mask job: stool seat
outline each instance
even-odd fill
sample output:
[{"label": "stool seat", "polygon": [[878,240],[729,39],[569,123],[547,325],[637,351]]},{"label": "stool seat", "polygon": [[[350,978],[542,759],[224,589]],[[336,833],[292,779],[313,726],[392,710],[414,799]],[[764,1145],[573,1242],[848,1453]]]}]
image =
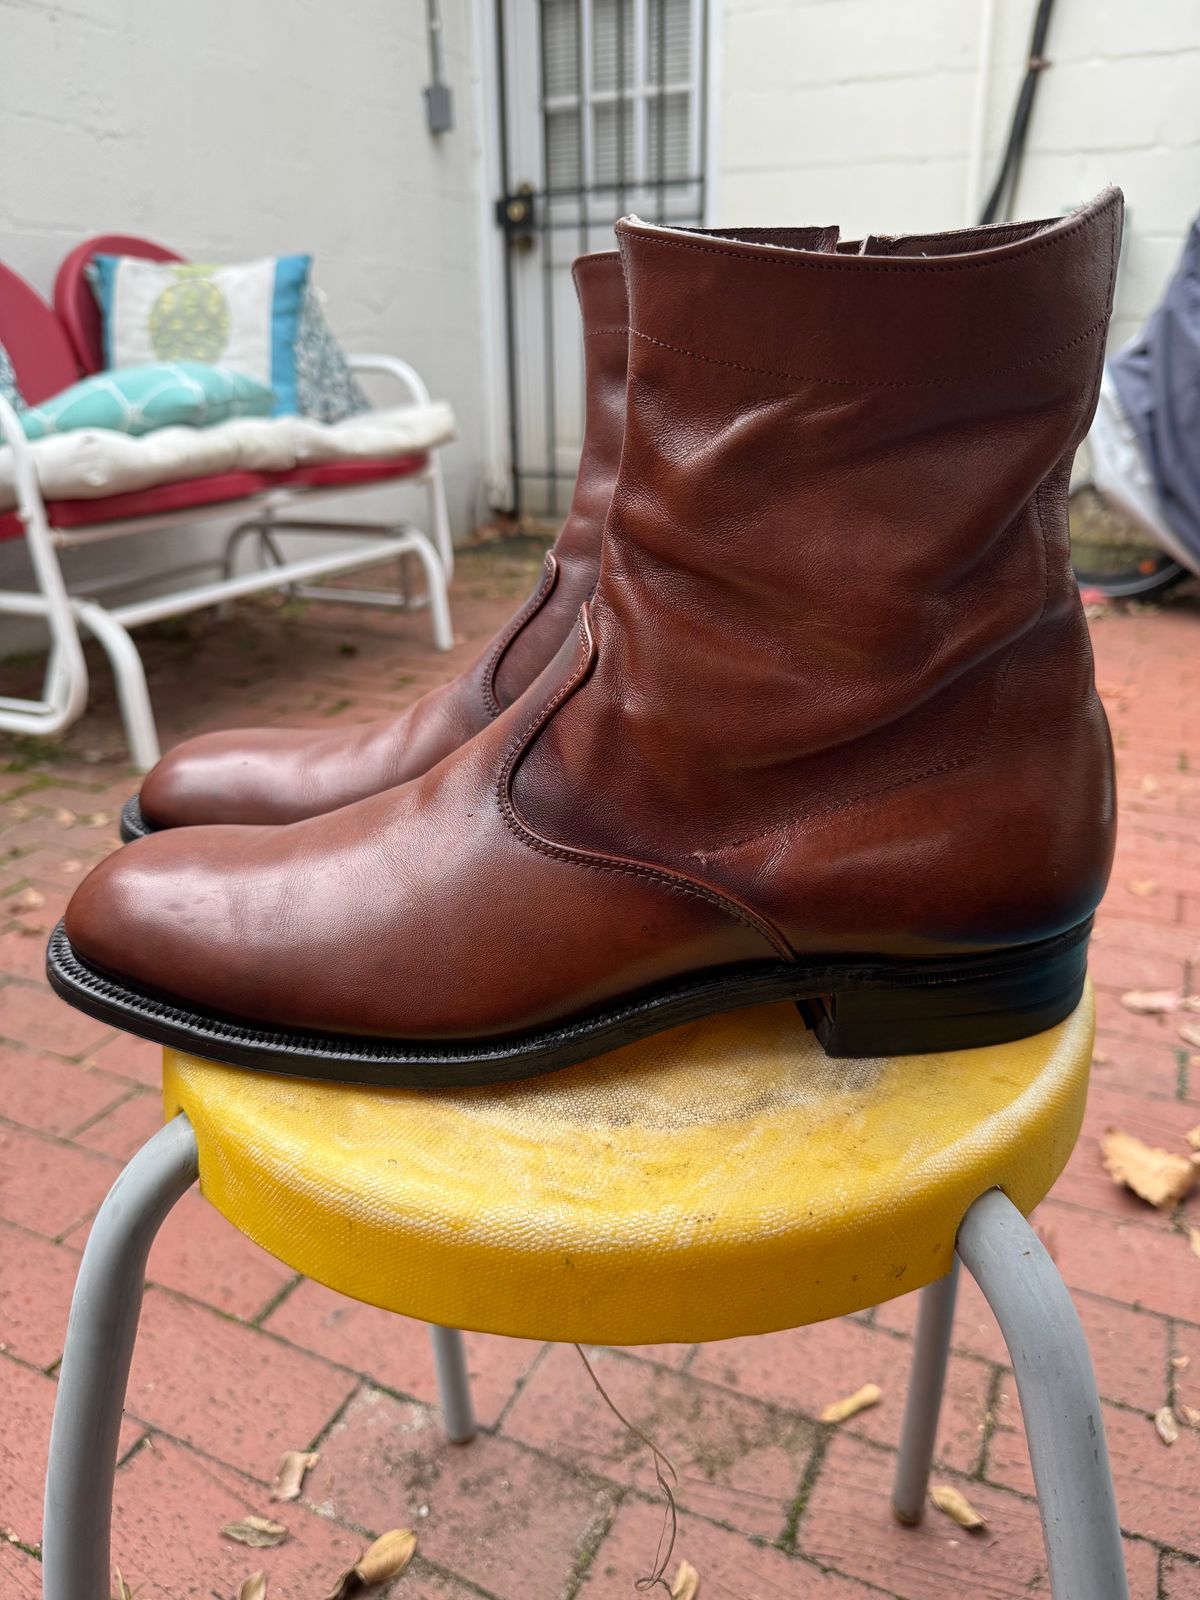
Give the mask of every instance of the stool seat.
[{"label": "stool seat", "polygon": [[615,1344],[710,1340],[793,1327],[859,1310],[926,1285],[951,1269],[957,1228],[972,1201],[997,1186],[1026,1214],[1043,1198],[1067,1161],[1081,1124],[1093,1039],[1091,989],[1069,1019],[1034,1038],[985,1049],[880,1060],[830,1060],[787,1002],[704,1020],[540,1079],[499,1086],[431,1092],[344,1086],[241,1071],[167,1050],[164,1059],[164,1111],[186,1113],[196,1134],[202,1192],[231,1223],[295,1270],[358,1300],[445,1326],[547,1340]]}]

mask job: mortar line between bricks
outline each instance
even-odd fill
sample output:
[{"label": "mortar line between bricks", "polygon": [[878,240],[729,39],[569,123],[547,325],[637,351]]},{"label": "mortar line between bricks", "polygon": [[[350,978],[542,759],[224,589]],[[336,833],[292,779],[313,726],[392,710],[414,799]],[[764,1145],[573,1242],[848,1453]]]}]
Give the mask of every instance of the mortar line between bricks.
[{"label": "mortar line between bricks", "polygon": [[299,1285],[305,1281],[303,1274],[297,1272],[270,1296],[262,1308],[250,1319],[248,1324],[263,1332],[262,1326],[266,1319],[276,1311],[290,1296]]},{"label": "mortar line between bricks", "polygon": [[689,1374],[701,1348],[701,1344],[692,1344],[685,1354],[676,1370],[683,1374]]},{"label": "mortar line between bricks", "polygon": [[[16,1354],[6,1346],[0,1346],[0,1363],[9,1362],[18,1367],[41,1376],[51,1376],[50,1372],[45,1368]],[[51,1363],[51,1367],[57,1366],[58,1362]]]},{"label": "mortar line between bricks", "polygon": [[[79,1136],[134,1099],[156,1093],[151,1087],[135,1083],[131,1083],[127,1080],[117,1080],[126,1083],[125,1092],[117,1099],[99,1111],[92,1114],[65,1136],[71,1142],[78,1140]],[[91,1146],[80,1146],[85,1149],[91,1149]]]},{"label": "mortar line between bricks", "polygon": [[603,1514],[598,1516],[595,1534],[582,1540],[569,1577],[560,1600],[575,1600],[609,1535],[626,1497],[626,1493],[618,1493],[611,1501]]},{"label": "mortar line between bricks", "polygon": [[527,1386],[548,1356],[553,1344],[544,1341],[534,1355],[526,1371],[517,1377],[512,1390],[501,1409],[492,1428],[492,1433],[499,1433],[506,1423],[515,1405]]},{"label": "mortar line between bricks", "polygon": [[796,1552],[799,1528],[835,1434],[835,1429],[827,1425],[820,1425],[796,1492],[786,1512],[784,1526],[775,1544],[791,1555]]},{"label": "mortar line between bricks", "polygon": [[[72,1055],[65,1054],[48,1046],[34,1046],[25,1041],[0,1035],[0,1046],[7,1050],[41,1054],[70,1065],[83,1066],[91,1055],[96,1054],[122,1035],[117,1030],[108,1029],[84,1050]],[[49,992],[45,983],[39,980],[32,980],[0,973],[0,989],[13,985],[34,990],[45,994]]]},{"label": "mortar line between bricks", "polygon": [[123,1454],[118,1452],[116,1463],[116,1467],[119,1473],[121,1468],[131,1461],[145,1449],[152,1448],[153,1430],[146,1428]]},{"label": "mortar line between bricks", "polygon": [[[502,1600],[494,1592],[486,1589],[472,1579],[442,1563],[433,1560],[418,1553],[414,1571],[424,1568],[440,1577],[449,1579],[467,1590],[481,1600]],[[387,1591],[399,1597],[401,1591],[398,1587]]]},{"label": "mortar line between bricks", "polygon": [[[119,1158],[75,1144],[70,1137],[51,1133],[41,1129],[33,1128],[13,1122],[0,1111],[0,1126],[60,1148],[67,1148],[93,1158],[115,1169],[115,1173],[119,1173],[127,1163]],[[6,1042],[0,1040],[0,1046]]]},{"label": "mortar line between bricks", "polygon": [[9,1529],[4,1529],[0,1534],[0,1540],[18,1549],[41,1564],[42,1558],[41,1544],[35,1545],[26,1542]]},{"label": "mortar line between bricks", "polygon": [[363,1391],[364,1383],[361,1379],[350,1390],[323,1425],[312,1438],[307,1448],[310,1452],[317,1451],[340,1420],[344,1417],[352,1402]]},{"label": "mortar line between bricks", "polygon": [[968,1477],[973,1481],[986,1482],[986,1474],[989,1463],[991,1441],[998,1427],[998,1417],[1001,1386],[1010,1369],[995,1363],[989,1381],[983,1427],[975,1465]]}]

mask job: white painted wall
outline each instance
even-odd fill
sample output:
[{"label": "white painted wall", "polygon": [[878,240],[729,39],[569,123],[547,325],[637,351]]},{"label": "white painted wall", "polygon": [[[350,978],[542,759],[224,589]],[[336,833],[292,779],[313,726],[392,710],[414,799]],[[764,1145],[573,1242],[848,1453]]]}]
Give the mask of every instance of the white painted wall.
[{"label": "white painted wall", "polygon": [[[475,519],[485,432],[480,364],[482,299],[479,216],[482,164],[472,0],[443,0],[446,77],[454,89],[457,126],[437,139],[426,130],[422,88],[429,76],[424,0],[251,0],[210,0],[187,6],[152,0],[0,0],[0,257],[48,297],[59,261],[76,242],[100,231],[128,231],[156,239],[197,260],[236,260],[303,249],[315,257],[314,280],[328,293],[327,317],[347,348],[398,353],[417,365],[434,395],[452,401],[462,436],[445,454],[455,531],[463,535]],[[0,546],[0,583],[16,579],[21,552]],[[138,541],[146,553],[173,542],[155,534]],[[79,558],[82,565],[112,566],[112,553]],[[130,541],[122,541],[120,567],[136,557]],[[351,503],[363,515],[366,496]]]},{"label": "white painted wall", "polygon": [[[961,226],[977,214],[967,197],[985,0],[715,0],[721,12],[717,61],[717,144],[711,208],[714,223],[841,223],[844,235]],[[1173,267],[1190,220],[1200,209],[1200,6],[1193,0],[1057,0],[1046,51],[1051,63],[1040,84],[1014,215],[1047,216],[1088,198],[1111,181],[1125,188],[1128,210],[1126,247],[1118,289],[1113,339],[1125,340],[1155,302]],[[985,82],[984,192],[995,174],[1025,61],[1033,13],[1033,0],[995,0],[991,66]]]}]

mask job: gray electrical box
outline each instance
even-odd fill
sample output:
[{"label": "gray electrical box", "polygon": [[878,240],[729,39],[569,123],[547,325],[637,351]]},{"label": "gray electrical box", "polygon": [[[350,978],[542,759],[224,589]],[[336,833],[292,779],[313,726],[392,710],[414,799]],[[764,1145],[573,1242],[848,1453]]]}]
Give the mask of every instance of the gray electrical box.
[{"label": "gray electrical box", "polygon": [[441,82],[436,82],[424,88],[428,126],[430,131],[435,134],[451,131],[454,126],[453,94],[449,85]]}]

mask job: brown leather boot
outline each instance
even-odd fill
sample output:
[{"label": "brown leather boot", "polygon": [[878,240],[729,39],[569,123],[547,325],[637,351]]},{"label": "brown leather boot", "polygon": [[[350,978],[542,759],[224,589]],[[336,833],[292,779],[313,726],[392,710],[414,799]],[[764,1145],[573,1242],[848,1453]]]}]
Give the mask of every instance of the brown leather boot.
[{"label": "brown leather boot", "polygon": [[291,1073],[401,1084],[472,1084],[545,1071],[717,1010],[794,997],[834,1055],[891,1054],[999,1043],[1047,1028],[1078,1003],[1091,918],[1110,871],[1114,817],[1111,748],[1068,554],[1066,476],[1096,401],[1123,209],[1115,190],[1070,219],[915,239],[867,241],[859,254],[800,251],[623,222],[631,336],[625,440],[597,588],[574,637],[515,705],[423,778],[325,816],[278,828],[195,828],[150,838],[106,861],[78,889],[48,954],[58,992],[107,1022],[215,1059]]},{"label": "brown leather boot", "polygon": [[617,251],[580,257],[572,268],[582,315],[585,357],[585,440],[571,506],[533,595],[456,679],[430,692],[402,713],[346,730],[241,729],[202,735],[175,748],[154,767],[122,812],[121,833],[126,841],[164,828],[211,823],[280,824],[323,813],[417,777],[483,729],[534,680],[573,629],[580,605],[592,592],[598,574],[601,538],[619,462],[624,413],[628,337],[624,277]]}]

